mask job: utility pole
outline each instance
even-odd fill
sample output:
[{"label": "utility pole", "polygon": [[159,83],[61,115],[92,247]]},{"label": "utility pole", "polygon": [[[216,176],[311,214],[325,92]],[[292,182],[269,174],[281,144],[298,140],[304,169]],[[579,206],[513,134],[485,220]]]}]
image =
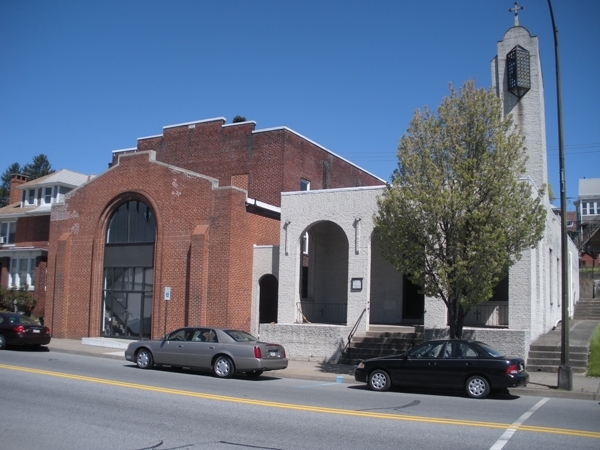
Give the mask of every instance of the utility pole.
[{"label": "utility pole", "polygon": [[572,369],[569,363],[569,295],[568,272],[568,246],[566,201],[566,182],[564,156],[563,127],[562,122],[562,104],[560,74],[558,35],[558,28],[556,27],[551,3],[551,0],[548,0],[548,4],[552,23],[555,48],[555,60],[557,92],[557,103],[559,150],[560,188],[561,204],[561,245],[562,275],[561,279],[562,283],[562,316],[561,339],[561,364],[558,370],[558,389],[572,390],[573,386],[572,373]]}]

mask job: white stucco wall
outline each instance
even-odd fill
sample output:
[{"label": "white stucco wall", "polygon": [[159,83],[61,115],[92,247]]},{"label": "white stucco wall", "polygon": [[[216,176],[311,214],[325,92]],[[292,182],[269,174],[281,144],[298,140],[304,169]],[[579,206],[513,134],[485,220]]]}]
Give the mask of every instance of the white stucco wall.
[{"label": "white stucco wall", "polygon": [[[497,43],[497,56],[491,61],[492,82],[497,94],[503,102],[505,114],[512,114],[514,122],[519,128],[525,137],[525,145],[528,151],[529,159],[527,163],[526,172],[532,179],[537,186],[543,186],[548,184],[547,168],[544,91],[539,50],[538,37],[530,35],[529,31],[521,26],[515,26],[506,31],[502,40]],[[517,44],[529,51],[530,57],[530,67],[531,89],[520,99],[508,91],[506,72],[506,56]]]}]

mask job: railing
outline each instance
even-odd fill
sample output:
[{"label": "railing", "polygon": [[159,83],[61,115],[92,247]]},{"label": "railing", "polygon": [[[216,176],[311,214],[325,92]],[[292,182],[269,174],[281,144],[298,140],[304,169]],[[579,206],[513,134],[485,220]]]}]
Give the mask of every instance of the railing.
[{"label": "railing", "polygon": [[485,302],[474,307],[468,312],[463,322],[464,326],[485,327],[504,327],[508,326],[508,303],[493,303]]},{"label": "railing", "polygon": [[593,221],[587,221],[582,223],[582,226],[585,226],[581,235],[577,237],[574,241],[577,246],[579,250],[583,250],[584,247],[600,228],[600,220]]},{"label": "railing", "polygon": [[346,324],[347,320],[347,303],[311,302],[313,301],[302,301],[297,305],[302,317],[304,323],[313,323],[336,324]]},{"label": "railing", "polygon": [[351,343],[351,341],[354,335],[363,316],[366,312],[366,308],[364,308],[362,312],[352,329],[348,336],[346,345],[345,346],[343,352],[347,350]]}]

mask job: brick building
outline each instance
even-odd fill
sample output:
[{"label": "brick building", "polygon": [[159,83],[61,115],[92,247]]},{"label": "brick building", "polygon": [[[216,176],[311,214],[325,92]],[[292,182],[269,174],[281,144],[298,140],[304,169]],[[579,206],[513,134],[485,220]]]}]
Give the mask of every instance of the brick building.
[{"label": "brick building", "polygon": [[[156,337],[177,326],[210,324],[256,330],[263,306],[253,305],[253,250],[255,246],[279,244],[281,192],[379,185],[383,181],[286,127],[256,131],[254,122],[227,123],[221,118],[164,127],[162,135],[137,139],[137,148],[115,151],[108,170],[66,195],[64,202],[52,206],[48,244],[48,268],[44,317],[56,338],[76,338],[91,336],[108,336],[128,338]],[[276,284],[270,287],[276,294],[261,296],[277,308]]]}]

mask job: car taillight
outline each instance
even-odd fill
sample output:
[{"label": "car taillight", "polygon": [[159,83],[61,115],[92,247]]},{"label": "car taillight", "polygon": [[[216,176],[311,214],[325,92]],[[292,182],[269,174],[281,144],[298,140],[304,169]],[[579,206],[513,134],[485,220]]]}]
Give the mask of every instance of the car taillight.
[{"label": "car taillight", "polygon": [[256,346],[254,346],[254,354],[255,358],[262,358],[262,353],[260,347]]},{"label": "car taillight", "polygon": [[48,327],[44,327],[44,331],[43,329],[44,334],[50,334],[50,329]]},{"label": "car taillight", "polygon": [[18,332],[16,333],[21,333],[25,331],[25,330],[24,326],[20,325],[16,325],[13,327],[13,331]]},{"label": "car taillight", "polygon": [[506,370],[506,374],[517,374],[518,372],[518,365],[516,364],[511,364]]}]

